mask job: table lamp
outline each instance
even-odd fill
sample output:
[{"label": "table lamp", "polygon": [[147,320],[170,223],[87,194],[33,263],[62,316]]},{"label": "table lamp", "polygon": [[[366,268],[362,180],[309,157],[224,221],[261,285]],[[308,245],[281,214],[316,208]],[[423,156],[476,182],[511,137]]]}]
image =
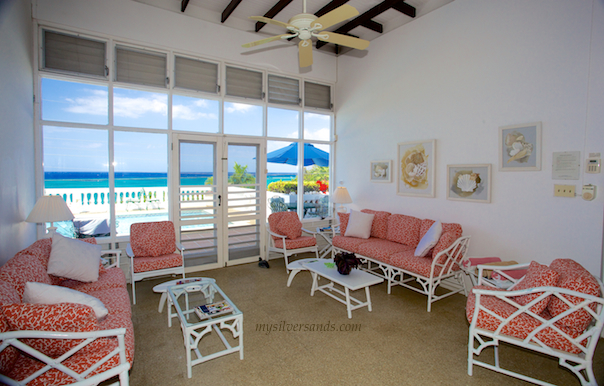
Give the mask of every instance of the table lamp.
[{"label": "table lamp", "polygon": [[29,216],[27,217],[26,222],[35,223],[46,223],[50,221],[51,225],[48,229],[48,235],[53,236],[57,229],[54,225],[54,222],[72,220],[74,216],[61,196],[56,195],[54,196],[43,196],[39,198]]},{"label": "table lamp", "polygon": [[346,212],[346,208],[345,206],[341,204],[345,204],[352,203],[352,200],[346,188],[342,186],[339,186],[334,193],[332,198],[332,202],[335,204],[339,204],[341,205],[337,208],[337,212],[345,213]]}]

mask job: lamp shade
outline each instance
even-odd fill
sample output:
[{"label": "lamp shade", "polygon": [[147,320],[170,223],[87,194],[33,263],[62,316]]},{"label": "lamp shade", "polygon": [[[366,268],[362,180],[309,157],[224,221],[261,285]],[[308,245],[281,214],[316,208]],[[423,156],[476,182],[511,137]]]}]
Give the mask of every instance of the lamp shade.
[{"label": "lamp shade", "polygon": [[339,188],[338,186],[332,197],[332,201],[333,203],[344,204],[352,203],[352,199],[347,190],[347,188],[340,186]]},{"label": "lamp shade", "polygon": [[64,221],[73,219],[74,216],[61,196],[56,195],[54,196],[43,196],[39,198],[30,214],[25,221],[35,223],[40,223]]}]

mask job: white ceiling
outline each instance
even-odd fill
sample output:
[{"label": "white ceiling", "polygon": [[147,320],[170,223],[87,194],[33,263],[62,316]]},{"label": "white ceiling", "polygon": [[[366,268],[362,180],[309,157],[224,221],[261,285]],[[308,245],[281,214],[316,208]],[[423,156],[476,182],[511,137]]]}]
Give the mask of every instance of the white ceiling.
[{"label": "white ceiling", "polygon": [[[255,21],[248,19],[249,16],[264,16],[279,0],[242,0],[223,24],[228,27],[255,33]],[[384,30],[382,34],[359,25],[348,33],[370,41],[415,19],[391,8],[386,11],[372,18],[372,21],[382,24]],[[224,10],[230,4],[231,0],[190,0],[183,14],[214,23],[221,24],[221,17]],[[416,19],[454,0],[408,0],[404,2],[416,9]],[[303,12],[304,0],[294,0],[275,16],[275,20],[286,22],[295,15]],[[174,12],[181,13],[181,0],[132,0]],[[351,0],[346,3],[357,9],[361,15],[365,12],[380,4],[383,0]],[[285,29],[272,25],[266,25],[256,33],[258,40],[269,36],[286,33]],[[331,0],[306,0],[306,13],[315,13],[328,4]],[[327,29],[333,31],[347,22],[346,21]]]}]

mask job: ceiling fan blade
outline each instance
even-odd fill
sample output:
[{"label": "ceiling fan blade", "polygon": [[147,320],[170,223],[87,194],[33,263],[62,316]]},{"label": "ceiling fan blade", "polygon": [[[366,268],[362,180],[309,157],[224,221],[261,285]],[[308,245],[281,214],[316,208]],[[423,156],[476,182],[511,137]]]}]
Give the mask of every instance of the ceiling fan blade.
[{"label": "ceiling fan blade", "polygon": [[290,37],[294,37],[297,35],[289,34],[281,34],[283,35],[278,35],[263,39],[248,43],[242,45],[242,47],[247,48],[248,48],[252,47],[271,42],[276,40],[289,38]]},{"label": "ceiling fan blade", "polygon": [[250,16],[249,19],[259,21],[264,23],[271,24],[279,26],[290,29],[291,28],[295,28],[293,25],[283,22],[269,18],[261,16]]},{"label": "ceiling fan blade", "polygon": [[311,23],[311,28],[321,29],[325,29],[330,27],[343,21],[351,18],[358,15],[359,13],[357,9],[347,4],[345,4],[337,8],[320,17]]},{"label": "ceiling fan blade", "polygon": [[300,67],[307,67],[313,64],[312,45],[312,41],[309,39],[303,40],[298,43],[299,48],[299,63]]},{"label": "ceiling fan blade", "polygon": [[336,33],[327,31],[323,31],[315,35],[318,39],[325,42],[353,48],[363,50],[368,47],[370,42],[366,40]]}]

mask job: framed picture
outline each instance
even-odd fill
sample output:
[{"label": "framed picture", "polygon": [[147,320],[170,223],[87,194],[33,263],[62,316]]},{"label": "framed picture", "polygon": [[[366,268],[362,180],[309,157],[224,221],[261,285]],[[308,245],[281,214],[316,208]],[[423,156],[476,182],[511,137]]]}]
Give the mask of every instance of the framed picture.
[{"label": "framed picture", "polygon": [[490,203],[491,189],[491,164],[475,164],[473,165],[447,165],[447,199],[451,200]]},{"label": "framed picture", "polygon": [[426,140],[424,141],[405,142],[398,144],[398,156],[397,161],[398,165],[397,194],[411,196],[434,197],[435,166],[435,140]]},{"label": "framed picture", "polygon": [[536,171],[541,170],[541,132],[542,126],[540,122],[526,124],[507,126],[499,128],[499,171]]},{"label": "framed picture", "polygon": [[392,160],[383,160],[381,161],[371,161],[371,169],[370,182],[377,182],[388,183],[392,182]]}]

